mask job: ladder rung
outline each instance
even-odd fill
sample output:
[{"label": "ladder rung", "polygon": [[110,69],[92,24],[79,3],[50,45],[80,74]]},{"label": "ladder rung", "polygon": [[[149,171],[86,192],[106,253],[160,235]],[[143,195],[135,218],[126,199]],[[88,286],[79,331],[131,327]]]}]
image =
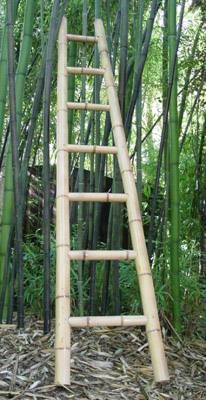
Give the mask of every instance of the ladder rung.
[{"label": "ladder rung", "polygon": [[132,260],[136,258],[136,253],[132,250],[117,250],[119,251],[111,250],[82,250],[73,250],[69,251],[69,258],[72,260]]},{"label": "ladder rung", "polygon": [[104,75],[104,71],[106,70],[100,68],[96,68],[78,67],[67,67],[67,72],[71,74],[91,75]]},{"label": "ladder rung", "polygon": [[146,325],[148,319],[144,316],[127,316],[123,315],[121,316],[97,316],[73,317],[69,317],[69,326],[78,328],[77,327],[81,328],[86,327],[108,326],[141,326]]},{"label": "ladder rung", "polygon": [[114,146],[107,146],[89,145],[76,145],[70,144],[65,146],[64,146],[63,150],[64,150],[70,153],[88,153],[107,154],[117,154],[117,148]]},{"label": "ladder rung", "polygon": [[71,34],[67,34],[67,40],[71,41],[87,43],[97,43],[98,40],[97,37],[93,36],[87,36]]},{"label": "ladder rung", "polygon": [[68,193],[68,195],[67,195],[70,201],[74,201],[90,202],[88,201],[95,202],[119,202],[121,203],[126,202],[127,198],[127,196],[126,194],[118,193],[112,194],[114,193],[80,193],[76,192],[78,193]]},{"label": "ladder rung", "polygon": [[17,325],[15,324],[8,324],[4,323],[6,324],[0,324],[0,329],[16,329],[17,327]]},{"label": "ladder rung", "polygon": [[109,111],[111,106],[102,104],[89,103],[71,102],[67,102],[67,106],[69,109],[73,109],[93,111]]}]

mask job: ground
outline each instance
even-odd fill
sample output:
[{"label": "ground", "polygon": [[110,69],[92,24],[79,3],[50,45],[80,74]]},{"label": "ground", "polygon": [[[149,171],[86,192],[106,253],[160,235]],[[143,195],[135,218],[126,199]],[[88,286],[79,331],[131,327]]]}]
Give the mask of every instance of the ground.
[{"label": "ground", "polygon": [[94,329],[73,331],[72,340],[72,383],[70,387],[58,388],[53,385],[54,371],[54,353],[53,349],[54,339],[53,332],[45,337],[42,333],[42,323],[38,321],[27,323],[26,330],[22,333],[16,330],[4,328],[0,330],[0,399],[15,399],[29,400],[33,399],[60,400],[70,399],[87,400],[120,400],[124,399],[141,400],[156,399],[163,400],[167,399],[172,400],[206,400],[206,343],[198,338],[189,342],[185,340],[181,341],[176,337],[165,338],[165,345],[171,378],[169,383],[162,385],[154,385],[153,376],[145,333],[138,328]]}]

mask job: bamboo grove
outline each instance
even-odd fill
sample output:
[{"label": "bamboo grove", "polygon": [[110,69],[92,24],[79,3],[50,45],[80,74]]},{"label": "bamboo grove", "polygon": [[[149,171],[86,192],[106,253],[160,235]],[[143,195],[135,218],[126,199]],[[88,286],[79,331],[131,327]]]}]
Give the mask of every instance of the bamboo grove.
[{"label": "bamboo grove", "polygon": [[[130,156],[136,176],[136,182],[147,244],[161,316],[166,326],[180,333],[193,328],[195,324],[201,334],[206,323],[204,302],[206,290],[206,182],[205,165],[206,157],[205,64],[206,50],[204,38],[206,30],[206,17],[204,1],[186,0],[121,0],[117,1],[87,0],[7,0],[0,3],[0,323],[16,319],[20,328],[24,327],[24,314],[37,315],[44,318],[44,331],[48,332],[54,315],[55,225],[55,212],[56,82],[57,57],[56,44],[59,27],[64,13],[68,19],[68,29],[70,33],[93,35],[94,31],[93,21],[95,17],[102,17],[106,30],[108,46],[117,88]],[[131,261],[120,262],[114,261],[83,261],[73,262],[71,270],[72,314],[83,315],[133,313],[141,311],[137,284]],[[108,207],[101,203],[72,204],[70,211],[72,249],[118,249],[131,247],[131,240],[128,234],[127,218],[124,206],[115,204]],[[82,154],[69,157],[70,183],[72,191],[122,192],[122,185],[118,166],[109,155],[91,154],[87,156]],[[106,146],[113,145],[110,116],[96,112],[68,110],[69,143],[93,144]],[[100,76],[95,77],[95,81],[84,76],[76,78],[71,75],[68,81],[68,101],[105,103],[104,90]],[[98,51],[70,42],[68,49],[68,65],[99,67]]]}]

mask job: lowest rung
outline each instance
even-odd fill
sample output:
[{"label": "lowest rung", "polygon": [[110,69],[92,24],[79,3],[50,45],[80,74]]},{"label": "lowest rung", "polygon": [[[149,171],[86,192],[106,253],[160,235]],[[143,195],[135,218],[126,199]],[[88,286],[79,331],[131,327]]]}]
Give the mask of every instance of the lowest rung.
[{"label": "lowest rung", "polygon": [[59,149],[59,150],[63,150],[68,152],[71,153],[85,153],[104,154],[117,154],[117,148],[114,146],[108,146],[90,145],[82,145],[68,144],[70,145],[65,145],[63,149]]},{"label": "lowest rung", "polygon": [[110,326],[145,326],[147,322],[147,318],[144,316],[127,316],[121,315],[123,316],[96,316],[74,317],[69,317],[69,325],[72,327],[80,328],[87,327]]},{"label": "lowest rung", "polygon": [[117,202],[121,203],[126,202],[127,198],[127,196],[126,194],[118,193],[112,194],[114,193],[80,193],[76,192],[78,193],[68,193],[67,196],[70,201],[79,202],[77,201],[86,202],[90,202],[88,201],[95,202]]},{"label": "lowest rung", "polygon": [[82,110],[89,111],[108,111],[110,110],[110,106],[105,104],[85,103],[75,102],[67,102],[67,108],[70,109]]},{"label": "lowest rung", "polygon": [[86,43],[97,43],[98,39],[94,36],[87,36],[71,34],[67,34],[67,39],[68,41],[72,41]]},{"label": "lowest rung", "polygon": [[69,66],[71,67],[67,67],[67,71],[69,74],[73,74],[90,75],[104,75],[104,72],[105,70],[101,68],[82,67],[73,67]]},{"label": "lowest rung", "polygon": [[69,252],[69,258],[72,260],[134,260],[136,257],[136,252],[131,250],[116,250],[118,251],[112,250],[72,250],[70,251]]}]

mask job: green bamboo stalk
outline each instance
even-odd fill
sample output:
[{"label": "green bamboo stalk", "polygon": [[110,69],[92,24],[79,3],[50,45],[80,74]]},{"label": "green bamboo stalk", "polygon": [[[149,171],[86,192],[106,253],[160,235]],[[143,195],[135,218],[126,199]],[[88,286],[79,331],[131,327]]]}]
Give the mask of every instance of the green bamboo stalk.
[{"label": "green bamboo stalk", "polygon": [[[103,277],[101,305],[101,312],[104,316],[106,314],[108,310],[109,296],[109,287],[111,266],[111,262],[106,260],[104,264]],[[109,217],[107,233],[107,250],[111,249],[112,233],[113,223],[112,225],[113,215],[113,209],[110,205],[110,210]]]},{"label": "green bamboo stalk", "polygon": [[[93,262],[90,269],[90,303],[89,307],[91,316],[95,314],[95,295],[96,289],[95,291],[96,273],[96,264]],[[96,76],[94,82],[95,82],[94,87],[94,102],[99,105],[100,102],[101,77]],[[95,116],[95,145],[100,145],[100,113],[96,111]],[[95,155],[95,191],[98,191],[99,178],[100,160],[100,155]],[[95,0],[95,18],[101,18],[101,0]],[[94,62],[95,68],[99,68],[99,55],[97,46],[96,45],[94,55]],[[98,205],[94,204],[94,227],[98,223],[97,219]],[[93,240],[93,249],[96,245],[97,241],[95,235],[95,231],[94,229]]]},{"label": "green bamboo stalk", "polygon": [[147,26],[145,34],[145,40],[143,37],[143,45],[142,49],[141,56],[137,64],[137,68],[135,71],[134,81],[134,85],[132,94],[126,117],[125,126],[126,136],[128,137],[130,132],[133,115],[137,99],[138,94],[140,87],[141,78],[146,60],[148,52],[151,39],[152,32],[155,18],[160,5],[160,1],[158,0],[152,0],[150,10],[150,14],[147,21]]},{"label": "green bamboo stalk", "polygon": [[[46,51],[44,51],[39,74],[37,79],[31,115],[30,121],[28,129],[27,139],[24,152],[22,159],[21,173],[22,179],[22,205],[25,209],[25,195],[27,191],[28,183],[27,174],[32,146],[35,133],[35,130],[38,116],[41,110],[44,85],[45,74],[46,56]],[[61,5],[56,22],[54,36],[54,43],[57,39],[58,33],[62,18],[64,14],[67,3],[67,0],[64,0]]]},{"label": "green bamboo stalk", "polygon": [[[140,207],[141,207],[142,201],[142,164],[141,160],[142,156],[141,154],[142,150],[141,148],[142,134],[142,87],[141,89],[142,83],[142,79],[140,79],[140,87],[139,92],[137,97],[136,108],[136,133],[137,137],[136,152],[136,159],[137,181],[137,189]],[[137,55],[135,59],[135,63],[137,63],[141,56],[142,46],[142,36],[143,14],[143,2],[144,1],[140,0],[138,4],[138,13],[137,36],[137,42],[136,46],[137,50]],[[136,71],[137,67],[135,64],[135,69]]]},{"label": "green bamboo stalk", "polygon": [[194,66],[195,52],[196,54],[197,48],[197,47],[203,23],[201,23],[198,29],[195,37],[194,40],[190,55],[189,55],[187,63],[188,67],[188,68],[186,72],[184,84],[182,94],[180,106],[179,117],[179,130],[181,134],[182,127],[182,123],[184,114],[186,107],[185,108],[188,92],[189,84],[192,70]]},{"label": "green bamboo stalk", "polygon": [[195,184],[197,184],[197,194],[198,206],[199,218],[200,240],[199,238],[200,243],[199,248],[200,246],[200,279],[204,282],[206,275],[206,229],[205,206],[205,161],[206,157],[205,150],[206,126],[206,113],[204,113],[204,118],[201,130],[200,139],[196,169],[196,175]]},{"label": "green bamboo stalk", "polygon": [[23,261],[22,246],[23,242],[22,219],[21,196],[20,162],[19,161],[19,141],[17,123],[16,89],[15,84],[15,64],[14,41],[13,33],[14,27],[12,0],[7,0],[7,10],[8,42],[8,70],[9,92],[10,117],[11,137],[12,156],[13,172],[14,199],[15,219],[15,263],[17,271],[18,283],[17,306],[17,320],[19,329],[24,327],[24,300],[23,277]]},{"label": "green bamboo stalk", "polygon": [[162,61],[162,104],[163,124],[165,127],[165,134],[166,136],[164,150],[164,169],[165,189],[166,195],[165,193],[164,208],[164,223],[162,223],[162,241],[163,243],[162,248],[164,263],[163,261],[162,269],[159,274],[160,278],[161,285],[164,285],[165,283],[166,266],[168,261],[168,248],[167,243],[168,221],[168,217],[169,195],[169,150],[167,138],[168,133],[167,110],[167,100],[168,78],[168,0],[164,0],[164,19],[163,38]]},{"label": "green bamboo stalk", "polygon": [[[119,40],[120,22],[120,10],[118,10],[116,17],[114,26],[114,30],[109,42],[113,42],[112,53],[110,53],[110,56],[112,60],[112,68],[114,73],[117,59],[117,52]],[[96,244],[99,239],[100,216],[101,214],[102,204],[98,202],[95,206],[95,214],[94,218],[95,222],[94,227],[93,242],[93,246],[94,250],[96,248]],[[102,139],[102,143],[103,147],[108,145],[109,137],[111,129],[111,124],[110,117],[109,113],[107,113],[105,122],[103,138]],[[105,169],[105,165],[106,159],[105,155],[101,155],[99,174],[98,191],[100,193],[103,189],[104,175]],[[109,19],[109,17],[106,18]]]},{"label": "green bamboo stalk", "polygon": [[[118,93],[120,106],[123,122],[124,124],[125,118],[125,109],[126,87],[126,79],[127,59],[128,37],[128,18],[129,4],[127,0],[121,0],[120,4],[121,8],[120,36],[120,56],[119,79],[119,88]],[[115,204],[109,209],[113,208],[112,229],[112,233],[111,246],[112,250],[119,250],[122,246],[122,228],[123,224],[122,211],[122,206],[119,204]],[[111,267],[113,283],[113,311],[115,315],[119,315],[121,307],[120,302],[119,275],[119,263],[120,262],[116,261],[111,262]],[[116,193],[122,192],[122,181],[116,156],[114,159],[114,171],[113,188],[112,190]]]},{"label": "green bamboo stalk", "polygon": [[179,21],[178,26],[178,32],[175,51],[171,68],[169,69],[168,84],[167,97],[167,101],[165,105],[165,115],[164,115],[162,131],[159,150],[157,164],[155,180],[151,208],[151,213],[149,229],[148,236],[148,245],[147,245],[150,262],[154,251],[154,237],[156,236],[155,213],[157,201],[158,192],[159,188],[159,183],[161,171],[162,162],[164,151],[165,144],[167,141],[167,125],[169,109],[171,99],[171,95],[172,87],[173,82],[178,50],[179,46],[182,29],[182,25],[183,21],[185,5],[185,0],[183,0],[181,6]]},{"label": "green bamboo stalk", "polygon": [[[78,208],[78,245],[79,249],[83,249],[84,225],[84,207],[81,201]],[[84,311],[83,310],[83,263],[81,260],[78,264],[78,280],[79,312],[82,317]],[[84,165],[85,155],[80,153],[79,181],[78,188],[78,192],[84,192]],[[83,0],[82,24],[82,34],[86,36],[87,34],[87,22],[88,4],[87,0]],[[80,143],[83,144],[85,143],[85,111],[81,111],[80,120]],[[81,79],[81,101],[84,102],[86,101],[86,76],[83,75]],[[86,67],[86,49],[83,45],[82,54],[82,67]]]},{"label": "green bamboo stalk", "polygon": [[43,235],[44,270],[44,332],[47,333],[50,331],[51,323],[51,305],[50,272],[51,265],[50,254],[50,232],[51,214],[50,191],[50,150],[49,146],[50,142],[50,109],[51,87],[53,68],[53,58],[55,46],[55,42],[56,30],[58,22],[59,9],[60,5],[60,0],[54,0],[52,8],[48,37],[46,53],[45,76],[44,83],[43,106],[43,191],[44,195],[43,212],[43,223],[42,227]]},{"label": "green bamboo stalk", "polygon": [[[32,33],[34,20],[35,10],[35,0],[30,0],[26,2],[25,11],[23,31],[22,41],[17,69],[16,84],[17,113],[17,134],[20,134],[21,117],[23,101],[26,73],[26,69],[28,65],[32,41]],[[13,174],[12,169],[12,159],[11,144],[9,141],[8,146],[8,151],[6,160],[5,173],[5,183],[3,201],[3,208],[1,226],[0,255],[0,288],[1,286],[2,276],[5,266],[6,256],[10,234],[13,218],[14,207],[13,188],[13,182],[12,178]]]},{"label": "green bamboo stalk", "polygon": [[[77,51],[77,46],[76,42],[71,42],[69,43],[68,52],[68,65],[70,66],[74,66],[76,65]],[[68,139],[68,143],[74,143],[73,130],[74,111],[70,109],[68,111],[68,135],[69,135]],[[71,74],[68,78],[68,101],[74,101],[75,89],[75,75]]]},{"label": "green bamboo stalk", "polygon": [[192,121],[192,119],[194,112],[199,100],[202,93],[203,88],[205,83],[206,75],[206,70],[204,70],[202,76],[199,87],[190,111],[189,114],[188,120],[186,124],[185,128],[182,134],[182,139],[180,145],[180,154],[181,152],[185,142],[188,130]]},{"label": "green bamboo stalk", "polygon": [[44,11],[45,7],[44,0],[40,0],[40,28],[41,40],[41,44],[42,54],[43,56],[44,48],[44,39],[45,41],[44,34]]},{"label": "green bamboo stalk", "polygon": [[[113,42],[112,50],[114,50],[110,54],[112,61],[112,68],[114,73],[117,60],[118,45],[119,41],[120,23],[120,11],[119,9],[116,15],[112,37],[109,42]],[[95,206],[94,221],[93,246],[94,250],[100,237],[100,228],[101,222],[100,220],[101,216],[102,204],[98,202]],[[101,157],[99,173],[98,192],[102,192],[103,190],[106,159],[105,155],[102,155]],[[102,140],[102,145],[107,147],[109,140],[109,136],[111,129],[111,123],[109,114],[107,114],[104,128],[104,132]],[[108,263],[104,263],[103,285],[105,290],[103,292],[107,298],[109,279],[109,270]],[[107,234],[108,238],[107,239],[107,245],[111,246],[112,222],[111,216],[109,217],[109,223],[110,228]],[[102,294],[103,299],[102,300],[102,304],[105,303],[104,299],[104,295]],[[109,16],[107,16],[107,24],[109,24]],[[107,7],[107,12],[109,9]],[[106,273],[108,269],[108,274]],[[95,265],[93,268],[95,269]]]},{"label": "green bamboo stalk", "polygon": [[[0,146],[1,148],[1,144],[3,135],[3,130],[5,114],[6,100],[7,92],[8,76],[8,72],[7,51],[7,31],[6,22],[2,34],[1,46],[0,57],[0,75],[1,79],[0,92]],[[14,0],[13,3],[13,9],[14,21],[16,18],[17,12],[19,1],[20,0]],[[7,17],[8,16],[5,16],[5,21]]]},{"label": "green bamboo stalk", "polygon": [[[180,291],[180,282],[179,259],[179,145],[178,140],[179,140],[177,104],[177,61],[174,70],[174,76],[172,85],[170,106],[169,107],[169,122],[168,126],[169,132],[169,194],[170,216],[170,271],[171,293],[173,301],[172,309],[173,313],[173,320],[174,326],[177,332],[181,332],[181,315],[180,308],[181,304]],[[170,74],[173,67],[173,62],[176,51],[176,43],[177,39],[176,30],[176,0],[172,0],[168,2],[168,37],[169,59],[169,72]]]}]

